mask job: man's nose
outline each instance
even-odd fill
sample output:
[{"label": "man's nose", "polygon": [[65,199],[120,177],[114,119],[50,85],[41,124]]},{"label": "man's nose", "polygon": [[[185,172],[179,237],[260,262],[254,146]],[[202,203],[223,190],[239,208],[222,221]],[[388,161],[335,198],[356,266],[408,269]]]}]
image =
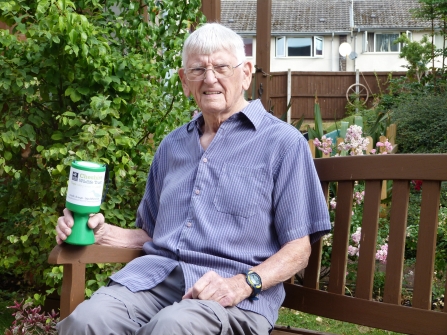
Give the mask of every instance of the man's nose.
[{"label": "man's nose", "polygon": [[215,82],[217,80],[216,75],[214,68],[206,68],[204,76],[204,81],[213,82]]}]

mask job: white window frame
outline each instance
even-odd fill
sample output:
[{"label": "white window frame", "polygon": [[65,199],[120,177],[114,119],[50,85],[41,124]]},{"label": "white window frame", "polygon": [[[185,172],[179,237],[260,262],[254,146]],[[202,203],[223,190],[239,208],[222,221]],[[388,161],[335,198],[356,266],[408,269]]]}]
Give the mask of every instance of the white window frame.
[{"label": "white window frame", "polygon": [[[279,36],[275,38],[275,57],[278,58],[324,58],[324,37],[315,35],[316,36]],[[288,38],[310,38],[312,42],[311,51],[312,54],[309,56],[288,56],[288,46],[287,42]],[[321,43],[321,55],[317,55],[317,43]],[[279,50],[280,47],[283,50]]]},{"label": "white window frame", "polygon": [[[324,37],[320,36],[314,36],[313,39],[313,57],[316,58],[323,58],[324,56]],[[318,41],[321,42],[321,55],[318,55],[317,52],[317,43]]]},{"label": "white window frame", "polygon": [[[369,46],[368,39],[368,31],[364,31],[363,35],[362,52],[363,53],[374,53],[383,54],[396,53],[400,53],[401,48],[401,44],[399,42],[397,45],[399,50],[395,51],[376,51],[377,41],[377,35],[390,34],[400,35],[402,33],[393,31],[391,32],[369,32],[375,35],[373,35],[374,44],[372,47],[372,51],[368,51]],[[412,40],[412,32],[410,31],[406,31],[407,36]]]},{"label": "white window frame", "polygon": [[[284,36],[280,36],[275,38],[275,56],[279,58],[285,58],[286,56],[286,37]],[[282,45],[282,53],[279,53],[278,50],[278,46],[281,45]]]}]

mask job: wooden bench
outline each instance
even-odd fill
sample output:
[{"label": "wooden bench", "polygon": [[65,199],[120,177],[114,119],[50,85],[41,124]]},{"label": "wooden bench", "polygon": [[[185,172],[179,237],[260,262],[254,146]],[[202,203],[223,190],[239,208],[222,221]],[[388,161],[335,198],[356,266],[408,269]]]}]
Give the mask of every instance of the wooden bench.
[{"label": "wooden bench", "polygon": [[[431,310],[432,287],[441,182],[447,180],[447,154],[420,154],[414,155],[396,154],[389,155],[338,157],[327,159],[316,159],[315,163],[325,195],[327,194],[329,182],[338,182],[336,215],[334,227],[329,281],[326,292],[320,289],[319,278],[322,244],[321,240],[313,245],[310,260],[304,274],[304,285],[298,285],[291,282],[285,283],[286,297],[283,306],[289,308],[311,314],[366,326],[408,334],[431,335],[447,335],[447,307],[442,312]],[[54,248],[49,257],[50,264],[64,264],[64,272],[61,299],[61,318],[65,317],[84,299],[85,279],[85,263],[98,263],[127,262],[142,254],[140,250],[119,249],[94,245],[86,247],[78,247],[65,244]],[[413,297],[411,307],[402,305],[401,300],[407,211],[411,180],[423,180],[420,229],[417,245],[417,258],[414,271]],[[393,180],[392,201],[389,207],[391,217],[389,235],[385,283],[382,302],[372,300],[373,279],[376,263],[375,256],[382,180]],[[364,213],[363,217],[361,241],[361,251],[358,261],[357,279],[354,296],[345,295],[345,276],[347,265],[347,253],[349,241],[354,182],[365,180]],[[277,326],[272,334],[324,334],[313,331]]]}]

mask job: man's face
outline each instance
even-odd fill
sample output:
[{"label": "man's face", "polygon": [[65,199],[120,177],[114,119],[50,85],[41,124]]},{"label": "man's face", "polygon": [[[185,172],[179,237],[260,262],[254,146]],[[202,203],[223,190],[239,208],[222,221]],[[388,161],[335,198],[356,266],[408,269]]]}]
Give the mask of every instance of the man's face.
[{"label": "man's face", "polygon": [[248,61],[243,63],[238,67],[234,68],[234,72],[232,76],[224,78],[217,78],[211,69],[206,71],[205,78],[200,81],[191,81],[186,78],[185,69],[199,67],[210,69],[214,66],[219,65],[230,65],[234,67],[240,63],[234,55],[227,51],[223,50],[209,55],[189,55],[184,69],[180,69],[179,73],[185,95],[189,96],[192,95],[201,110],[205,114],[224,114],[229,116],[241,110],[246,104],[243,94],[244,90],[248,89],[251,79],[251,65]]}]

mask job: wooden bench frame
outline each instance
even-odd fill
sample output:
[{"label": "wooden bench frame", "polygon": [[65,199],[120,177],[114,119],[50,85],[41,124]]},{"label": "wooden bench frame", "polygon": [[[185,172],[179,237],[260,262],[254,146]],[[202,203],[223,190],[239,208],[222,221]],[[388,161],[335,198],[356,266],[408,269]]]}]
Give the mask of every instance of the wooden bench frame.
[{"label": "wooden bench frame", "polygon": [[[431,300],[441,183],[447,180],[447,154],[396,154],[390,155],[341,157],[314,160],[324,192],[328,194],[329,182],[338,182],[336,217],[334,225],[330,275],[327,291],[320,290],[319,279],[322,241],[313,244],[310,260],[304,274],[304,285],[285,283],[286,297],[283,306],[292,309],[325,317],[366,326],[408,334],[423,335],[447,335],[447,307],[441,312],[431,310]],[[50,264],[64,264],[63,281],[61,295],[61,318],[65,318],[84,299],[85,281],[85,263],[125,263],[142,254],[141,250],[123,249],[94,245],[86,247],[78,247],[64,244],[53,249],[49,257]],[[420,228],[417,247],[412,305],[411,307],[401,305],[401,296],[406,230],[406,223],[411,180],[423,180]],[[376,262],[375,257],[382,180],[392,180],[393,184],[390,208],[390,224],[386,270],[385,287],[382,302],[372,301],[373,280]],[[365,181],[364,211],[361,238],[361,252],[359,257],[355,297],[345,295],[345,275],[347,264],[347,255],[350,233],[350,221],[353,202],[354,181]],[[324,334],[320,332],[277,326],[272,334]]]}]

